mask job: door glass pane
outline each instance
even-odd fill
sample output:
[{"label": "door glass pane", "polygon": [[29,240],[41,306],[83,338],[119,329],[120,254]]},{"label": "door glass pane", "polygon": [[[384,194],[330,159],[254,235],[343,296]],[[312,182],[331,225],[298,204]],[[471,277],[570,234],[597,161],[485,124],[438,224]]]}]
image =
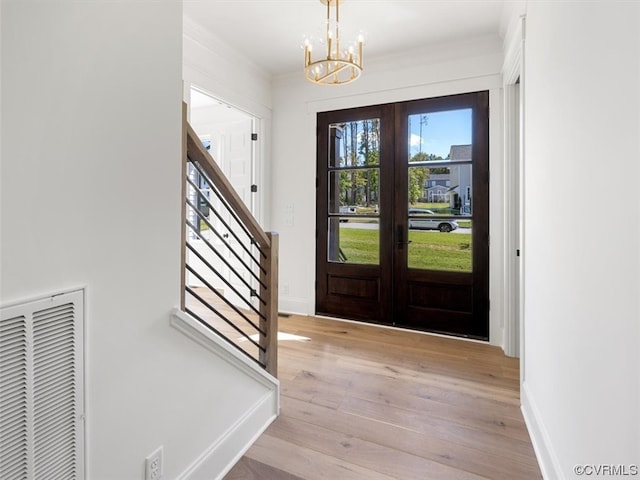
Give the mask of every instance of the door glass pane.
[{"label": "door glass pane", "polygon": [[[408,259],[408,268],[448,271],[467,272],[472,272],[472,221],[468,219],[462,220],[447,219],[436,221],[456,224],[456,228],[450,232],[442,232],[438,230],[430,230],[415,228],[410,228],[409,232]],[[424,221],[434,221],[430,219]]]},{"label": "door glass pane", "polygon": [[379,222],[377,218],[344,218],[334,217],[329,220],[328,255],[328,260],[334,262],[360,264],[368,264],[379,265]]},{"label": "door glass pane", "polygon": [[329,148],[329,160],[328,164],[330,168],[358,167],[363,166],[379,166],[380,137],[380,119],[366,119],[357,121],[342,123],[337,123],[329,125],[330,132],[329,139],[330,143]]},{"label": "door glass pane", "polygon": [[332,262],[379,265],[380,253],[379,218],[380,178],[380,119],[367,119],[350,122],[329,124],[328,216],[328,261]]},{"label": "door glass pane", "polygon": [[472,271],[472,172],[472,109],[455,110],[415,114],[408,116],[409,131],[408,136],[408,174],[407,223],[409,231],[409,244],[407,250],[409,268],[447,271],[468,272]]},{"label": "door glass pane", "polygon": [[351,170],[342,169],[329,172],[328,188],[329,194],[329,213],[334,214],[365,215],[378,214],[379,196],[379,169],[376,168]]},{"label": "door glass pane", "polygon": [[409,162],[434,162],[446,160],[451,161],[471,161],[470,148],[472,136],[472,109],[460,109],[447,111],[413,114],[408,116],[408,122]]},{"label": "door glass pane", "polygon": [[451,215],[472,216],[473,196],[472,167],[470,163],[433,167],[421,166],[417,167],[409,166],[408,171],[408,210],[416,210],[415,214]]}]

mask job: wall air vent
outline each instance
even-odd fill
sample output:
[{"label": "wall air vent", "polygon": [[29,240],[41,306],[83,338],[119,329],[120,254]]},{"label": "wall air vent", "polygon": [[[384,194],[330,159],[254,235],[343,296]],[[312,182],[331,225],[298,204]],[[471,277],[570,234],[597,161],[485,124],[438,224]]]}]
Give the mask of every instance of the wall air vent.
[{"label": "wall air vent", "polygon": [[75,291],[3,308],[0,317],[0,476],[3,480],[24,479],[83,479],[84,475],[83,322],[83,291]]}]

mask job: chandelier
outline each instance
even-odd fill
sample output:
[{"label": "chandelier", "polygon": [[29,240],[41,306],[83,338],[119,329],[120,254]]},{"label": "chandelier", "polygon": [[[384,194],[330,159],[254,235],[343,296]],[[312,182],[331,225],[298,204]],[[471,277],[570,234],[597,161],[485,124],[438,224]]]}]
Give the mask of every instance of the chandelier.
[{"label": "chandelier", "polygon": [[[313,46],[307,38],[304,44],[304,69],[306,78],[314,83],[328,85],[347,84],[357,79],[362,71],[362,60],[363,38],[361,34],[357,40],[357,45],[350,45],[345,49],[341,44],[339,33],[339,5],[346,0],[320,0],[327,8],[326,31],[326,57],[313,61],[312,56]],[[331,6],[334,6],[335,19],[331,18]]]}]

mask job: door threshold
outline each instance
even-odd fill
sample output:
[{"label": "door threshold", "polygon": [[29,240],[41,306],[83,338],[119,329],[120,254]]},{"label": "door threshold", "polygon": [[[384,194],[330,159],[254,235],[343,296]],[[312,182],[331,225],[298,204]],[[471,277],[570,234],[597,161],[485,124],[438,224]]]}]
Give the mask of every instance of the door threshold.
[{"label": "door threshold", "polygon": [[337,317],[327,316],[318,314],[314,314],[311,316],[321,319],[362,325],[393,330],[397,331],[408,332],[442,338],[458,340],[479,344],[488,345],[492,345],[489,340],[481,340],[454,335],[450,335],[407,328],[377,323],[368,322],[360,320],[353,320]]}]

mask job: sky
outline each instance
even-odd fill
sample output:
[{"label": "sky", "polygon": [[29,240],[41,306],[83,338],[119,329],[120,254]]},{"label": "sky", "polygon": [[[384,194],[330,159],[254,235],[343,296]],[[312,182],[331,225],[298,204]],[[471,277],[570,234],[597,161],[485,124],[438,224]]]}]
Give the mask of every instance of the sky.
[{"label": "sky", "polygon": [[[471,144],[471,132],[472,128],[471,109],[462,109],[429,113],[425,114],[426,121],[422,126],[422,152],[432,154],[446,158],[449,153],[451,145],[464,145]],[[410,125],[410,156],[414,155],[420,151],[420,114],[416,114],[409,117]]]}]

